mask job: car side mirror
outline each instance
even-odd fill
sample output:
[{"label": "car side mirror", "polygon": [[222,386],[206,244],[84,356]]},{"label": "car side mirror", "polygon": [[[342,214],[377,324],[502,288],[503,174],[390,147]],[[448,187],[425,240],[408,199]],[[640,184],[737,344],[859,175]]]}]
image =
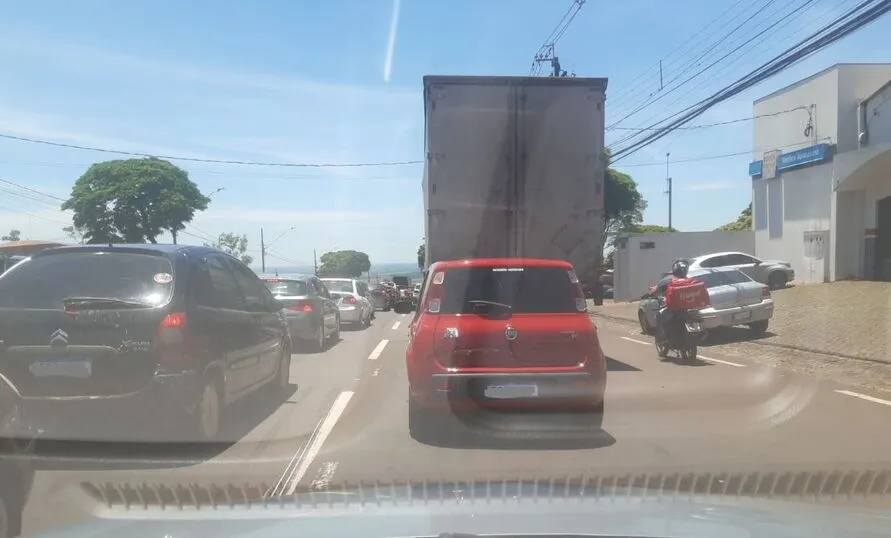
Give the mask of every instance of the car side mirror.
[{"label": "car side mirror", "polygon": [[756,260],[754,263],[755,266],[757,266],[763,263],[762,262],[761,260]]}]

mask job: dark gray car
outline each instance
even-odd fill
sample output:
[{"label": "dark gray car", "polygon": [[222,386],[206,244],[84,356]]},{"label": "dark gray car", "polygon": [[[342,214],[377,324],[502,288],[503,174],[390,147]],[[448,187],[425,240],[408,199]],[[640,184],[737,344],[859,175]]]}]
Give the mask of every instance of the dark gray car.
[{"label": "dark gray car", "polygon": [[292,342],[308,344],[317,352],[325,349],[327,342],[338,342],[340,333],[340,313],[336,302],[323,282],[313,275],[262,275],[261,277],[270,291],[284,306]]}]

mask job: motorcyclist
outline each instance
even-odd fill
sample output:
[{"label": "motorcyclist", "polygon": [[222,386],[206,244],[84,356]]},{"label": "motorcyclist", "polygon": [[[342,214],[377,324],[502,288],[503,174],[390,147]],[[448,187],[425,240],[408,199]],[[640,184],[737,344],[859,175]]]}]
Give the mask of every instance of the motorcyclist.
[{"label": "motorcyclist", "polygon": [[[659,282],[653,289],[653,293],[658,296],[664,298],[667,289],[670,283],[674,280],[687,278],[689,264],[684,260],[676,260],[672,266],[670,275]],[[663,306],[659,311],[656,318],[657,324],[657,333],[656,337],[658,343],[666,340],[668,332],[664,329],[669,326],[674,317],[674,312]]]}]

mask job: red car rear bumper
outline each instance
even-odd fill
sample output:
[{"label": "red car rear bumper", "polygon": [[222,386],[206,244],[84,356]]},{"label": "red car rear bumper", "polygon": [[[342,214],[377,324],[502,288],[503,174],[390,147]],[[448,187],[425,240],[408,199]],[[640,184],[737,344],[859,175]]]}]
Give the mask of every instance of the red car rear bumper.
[{"label": "red car rear bumper", "polygon": [[605,375],[596,375],[586,371],[543,373],[508,373],[498,372],[442,373],[432,375],[427,382],[411,386],[411,397],[414,403],[430,411],[440,410],[446,412],[470,412],[478,410],[581,411],[599,408],[603,404],[606,384]]}]

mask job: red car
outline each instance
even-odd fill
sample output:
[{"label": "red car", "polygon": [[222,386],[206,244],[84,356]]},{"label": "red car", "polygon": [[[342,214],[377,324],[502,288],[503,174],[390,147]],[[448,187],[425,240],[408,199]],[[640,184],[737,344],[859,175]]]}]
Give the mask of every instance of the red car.
[{"label": "red car", "polygon": [[571,263],[556,260],[508,258],[436,262],[425,272],[419,304],[410,327],[410,341],[405,355],[409,385],[409,427],[416,438],[436,429],[436,419],[448,414],[512,411],[561,412],[581,416],[587,425],[599,429],[602,422],[607,370],[596,327],[588,315],[585,297]]}]

